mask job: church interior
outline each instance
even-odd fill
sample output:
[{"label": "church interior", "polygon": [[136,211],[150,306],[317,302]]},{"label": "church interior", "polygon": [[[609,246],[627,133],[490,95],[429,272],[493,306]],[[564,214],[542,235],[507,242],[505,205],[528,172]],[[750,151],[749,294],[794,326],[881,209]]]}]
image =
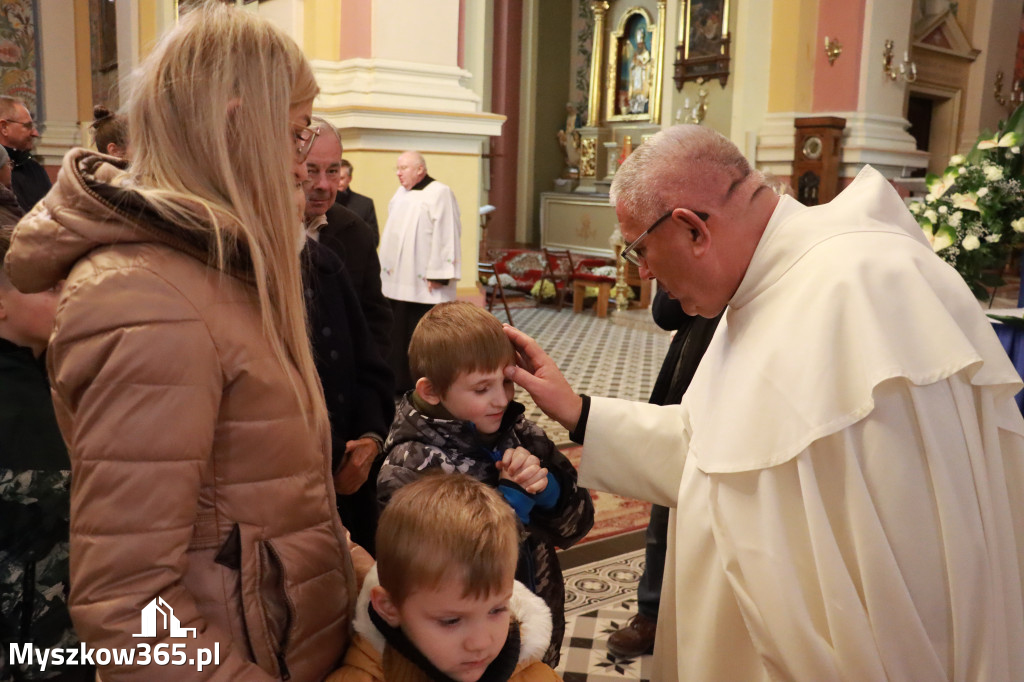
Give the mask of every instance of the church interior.
[{"label": "church interior", "polygon": [[[868,164],[882,173],[909,202],[929,196],[929,181],[998,131],[1024,101],[1024,0],[271,0],[234,0],[243,10],[261,15],[291,34],[312,62],[320,90],[313,112],[338,126],[354,190],[373,199],[382,230],[396,189],[395,160],[405,150],[421,151],[430,175],[452,187],[461,215],[461,273],[457,296],[490,307],[496,315],[540,339],[579,391],[646,401],[671,338],[651,320],[650,305],[657,286],[616,255],[622,244],[608,192],[618,164],[651,135],[682,122],[710,127],[732,140],[755,167],[806,205],[827,203]],[[33,152],[53,179],[70,148],[92,145],[90,126],[96,104],[119,110],[124,83],[189,2],[185,0],[3,0],[0,4],[0,76],[4,93],[24,99],[41,134]],[[567,680],[649,679],[647,656],[621,657],[606,651],[606,638],[633,616],[649,505],[607,496],[598,500],[599,523],[591,539],[563,553],[569,622],[559,673]],[[1020,249],[1016,247],[979,297],[979,304],[994,309],[1019,309]],[[519,390],[516,396],[570,458],[580,449]]]}]

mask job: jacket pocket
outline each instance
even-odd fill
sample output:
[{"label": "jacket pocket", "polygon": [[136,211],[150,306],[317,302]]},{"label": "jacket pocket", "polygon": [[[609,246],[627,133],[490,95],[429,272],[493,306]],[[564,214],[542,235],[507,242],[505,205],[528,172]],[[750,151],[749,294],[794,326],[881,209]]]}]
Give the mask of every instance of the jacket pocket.
[{"label": "jacket pocket", "polygon": [[272,540],[264,540],[258,527],[239,524],[237,534],[233,531],[228,539],[228,544],[236,537],[238,544],[237,553],[225,544],[218,556],[237,554],[242,603],[242,611],[246,635],[255,663],[272,675],[288,680],[290,676],[285,656],[291,634],[294,618],[294,609],[285,587],[287,580],[284,566]]}]

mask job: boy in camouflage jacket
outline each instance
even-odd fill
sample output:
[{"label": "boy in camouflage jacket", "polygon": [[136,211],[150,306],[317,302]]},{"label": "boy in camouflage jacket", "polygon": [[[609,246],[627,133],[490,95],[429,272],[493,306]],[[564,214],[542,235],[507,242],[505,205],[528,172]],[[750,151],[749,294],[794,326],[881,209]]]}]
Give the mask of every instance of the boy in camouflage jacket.
[{"label": "boy in camouflage jacket", "polygon": [[515,363],[514,351],[500,324],[490,313],[469,303],[459,301],[436,305],[418,324],[409,347],[410,366],[417,386],[400,401],[385,447],[386,458],[378,479],[378,498],[384,507],[396,490],[433,470],[466,474],[498,489],[517,513],[523,528],[516,578],[544,600],[552,610],[553,631],[550,645],[543,660],[553,668],[557,664],[564,631],[564,584],[555,547],[566,548],[583,538],[593,525],[594,511],[589,491],[577,486],[577,471],[539,427],[523,417],[524,406],[512,400],[513,386],[503,375],[504,368]]},{"label": "boy in camouflage jacket", "polygon": [[[89,679],[93,673],[87,666],[39,669],[33,664],[15,664],[7,658],[9,643],[31,644],[38,649],[77,647],[66,603],[68,591],[68,566],[70,461],[56,421],[42,357],[52,329],[59,291],[25,294],[15,290],[0,267],[0,520],[0,638],[6,647],[0,658],[0,680]],[[10,243],[11,228],[0,228],[0,265]]]}]

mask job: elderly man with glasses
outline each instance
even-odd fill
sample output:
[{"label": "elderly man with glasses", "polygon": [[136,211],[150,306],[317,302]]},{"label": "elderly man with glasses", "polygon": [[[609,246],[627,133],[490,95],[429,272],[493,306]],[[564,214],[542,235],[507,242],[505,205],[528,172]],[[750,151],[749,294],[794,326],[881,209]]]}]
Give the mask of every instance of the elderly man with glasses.
[{"label": "elderly man with glasses", "polygon": [[506,327],[522,359],[508,374],[584,446],[579,484],[669,506],[669,544],[651,679],[664,680],[1019,680],[1024,662],[1024,421],[1012,398],[1022,384],[976,300],[958,274],[936,256],[891,184],[869,166],[830,204],[810,208],[775,194],[730,141],[705,127],[680,126],[661,132],[631,155],[614,177],[612,194],[629,258],[676,297],[687,314],[724,315],[680,405],[664,407],[577,395],[535,340]]},{"label": "elderly man with glasses", "polygon": [[0,96],[0,142],[6,150],[12,162],[12,188],[20,206],[27,212],[50,190],[52,183],[45,170],[35,159],[31,153],[39,132],[23,100],[18,97]]}]

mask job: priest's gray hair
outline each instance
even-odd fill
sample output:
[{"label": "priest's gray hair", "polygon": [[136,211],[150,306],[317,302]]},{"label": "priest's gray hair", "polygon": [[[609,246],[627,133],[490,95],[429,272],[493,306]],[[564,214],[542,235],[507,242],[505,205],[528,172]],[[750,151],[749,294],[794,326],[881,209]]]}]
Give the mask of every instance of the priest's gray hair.
[{"label": "priest's gray hair", "polygon": [[[757,174],[740,151],[729,139],[708,127],[696,125],[679,125],[661,131],[639,146],[623,163],[616,173],[610,189],[611,202],[639,222],[651,222],[666,211],[679,206],[680,196],[688,191],[691,198],[695,189],[699,191],[708,173],[718,170],[726,173],[734,179],[733,187],[752,174]],[[717,205],[728,197],[708,197],[709,201]],[[702,206],[685,207],[698,209]]]}]

